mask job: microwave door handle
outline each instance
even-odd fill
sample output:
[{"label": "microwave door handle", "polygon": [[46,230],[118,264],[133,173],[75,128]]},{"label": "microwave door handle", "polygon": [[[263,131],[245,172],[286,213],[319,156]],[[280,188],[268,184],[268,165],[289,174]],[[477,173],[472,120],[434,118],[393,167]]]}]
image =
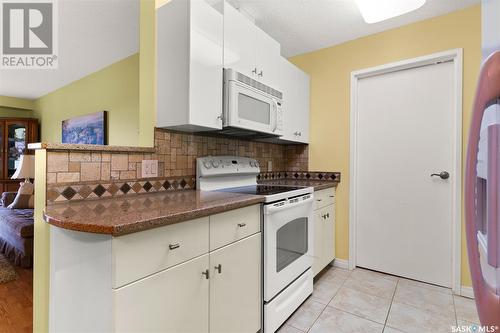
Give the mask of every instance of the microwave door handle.
[{"label": "microwave door handle", "polygon": [[277,129],[278,125],[278,111],[277,102],[275,101],[273,101],[274,120],[274,126],[273,131],[274,133]]}]

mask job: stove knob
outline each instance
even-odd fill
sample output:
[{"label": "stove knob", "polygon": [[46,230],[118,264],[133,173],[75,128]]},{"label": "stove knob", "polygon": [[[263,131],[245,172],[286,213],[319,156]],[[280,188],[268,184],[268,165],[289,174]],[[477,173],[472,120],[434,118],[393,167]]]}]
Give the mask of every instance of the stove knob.
[{"label": "stove knob", "polygon": [[214,168],[218,168],[220,164],[218,161],[214,160],[211,162],[211,164]]},{"label": "stove knob", "polygon": [[203,164],[206,169],[210,169],[212,166],[212,164],[208,161],[204,161]]}]

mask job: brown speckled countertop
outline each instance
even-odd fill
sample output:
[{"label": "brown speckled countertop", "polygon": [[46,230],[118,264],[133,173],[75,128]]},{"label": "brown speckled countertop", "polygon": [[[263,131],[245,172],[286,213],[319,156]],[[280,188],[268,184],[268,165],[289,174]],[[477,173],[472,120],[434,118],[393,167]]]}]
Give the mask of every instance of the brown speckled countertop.
[{"label": "brown speckled countertop", "polygon": [[147,194],[139,194],[134,196],[56,204],[47,206],[44,215],[45,221],[52,225],[71,230],[93,233],[106,234],[118,236],[136,232],[206,216],[263,202],[263,196],[218,192],[210,192],[189,190]]},{"label": "brown speckled countertop", "polygon": [[114,152],[121,153],[155,153],[155,147],[141,147],[123,146],[105,145],[83,144],[71,144],[51,143],[41,142],[39,143],[34,143],[28,144],[28,149],[33,150],[43,149],[52,150],[90,151]]},{"label": "brown speckled countertop", "polygon": [[300,179],[274,179],[272,180],[260,180],[258,184],[273,185],[298,186],[313,187],[315,191],[335,187],[337,186],[339,182],[335,181],[310,180]]}]

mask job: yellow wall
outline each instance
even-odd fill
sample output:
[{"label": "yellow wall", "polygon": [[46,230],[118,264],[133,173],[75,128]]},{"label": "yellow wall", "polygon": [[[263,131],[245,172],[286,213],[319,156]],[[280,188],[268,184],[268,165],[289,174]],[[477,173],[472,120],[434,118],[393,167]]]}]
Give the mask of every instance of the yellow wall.
[{"label": "yellow wall", "polygon": [[156,122],[156,10],[157,2],[162,0],[141,0],[140,7],[140,88],[139,131],[139,146],[154,146],[154,129]]},{"label": "yellow wall", "polygon": [[0,117],[8,117],[31,118],[36,118],[36,114],[33,112],[34,106],[34,101],[32,100],[25,99],[7,96],[0,96]]},{"label": "yellow wall", "polygon": [[108,111],[108,136],[110,145],[127,145],[134,146],[138,145],[139,129],[139,54],[135,54],[94,73],[35,100],[35,113],[41,121],[41,137],[42,141],[57,143],[61,141],[61,122],[66,119],[99,111]]},{"label": "yellow wall", "polygon": [[8,117],[29,118],[37,118],[37,116],[34,112],[30,110],[18,109],[7,107],[0,106],[0,117]]},{"label": "yellow wall", "polygon": [[[462,48],[464,52],[463,83],[463,146],[464,156],[474,93],[481,60],[481,6],[477,5],[460,11],[355,40],[336,46],[294,57],[290,60],[311,75],[311,120],[309,156],[311,170],[337,170],[342,172],[342,181],[338,188],[337,205],[336,253],[339,258],[348,260],[349,176],[349,126],[350,104],[350,76],[352,71],[451,49]],[[462,285],[471,286],[465,244],[465,231],[463,231],[462,254]]]},{"label": "yellow wall", "polygon": [[20,98],[5,96],[0,96],[0,107],[15,109],[29,110],[33,110],[34,106],[34,101],[32,100]]}]

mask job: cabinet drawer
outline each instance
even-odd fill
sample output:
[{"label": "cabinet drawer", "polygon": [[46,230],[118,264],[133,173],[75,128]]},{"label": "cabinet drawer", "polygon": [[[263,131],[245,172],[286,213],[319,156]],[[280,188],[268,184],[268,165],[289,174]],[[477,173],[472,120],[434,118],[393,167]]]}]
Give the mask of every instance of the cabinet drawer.
[{"label": "cabinet drawer", "polygon": [[314,194],[315,199],[315,203],[314,210],[333,204],[335,201],[335,192],[334,188],[323,189],[325,190],[316,191]]},{"label": "cabinet drawer", "polygon": [[117,288],[124,285],[198,256],[203,254],[208,253],[209,221],[209,217],[206,217],[179,223],[119,237],[113,238],[112,245],[113,267],[113,287]]},{"label": "cabinet drawer", "polygon": [[216,249],[258,232],[260,231],[261,210],[259,204],[214,215],[210,217],[210,250]]}]

